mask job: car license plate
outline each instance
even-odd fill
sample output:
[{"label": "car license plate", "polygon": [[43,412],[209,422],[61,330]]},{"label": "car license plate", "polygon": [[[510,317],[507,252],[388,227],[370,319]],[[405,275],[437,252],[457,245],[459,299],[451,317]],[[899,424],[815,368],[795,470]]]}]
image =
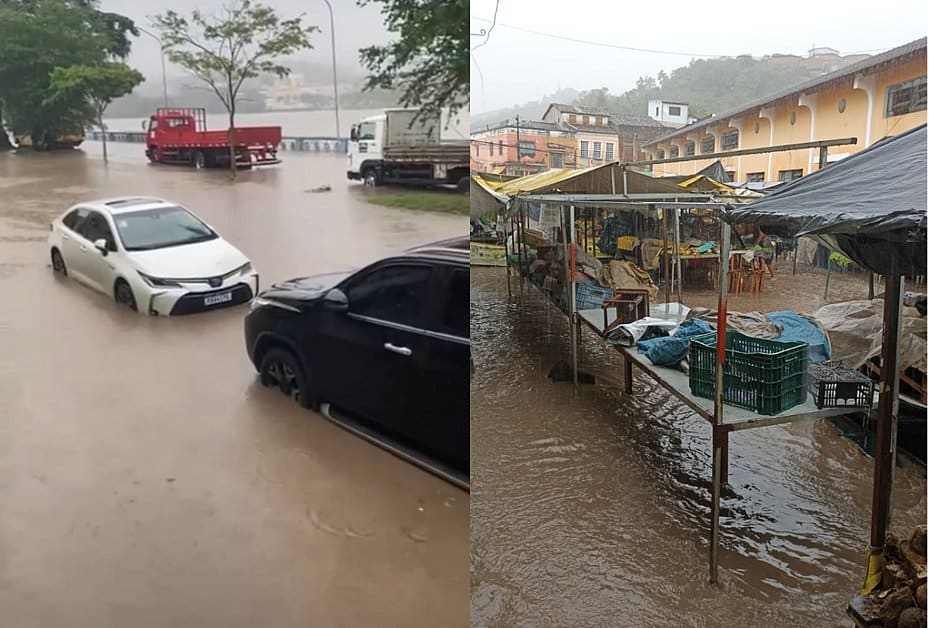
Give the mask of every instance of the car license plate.
[{"label": "car license plate", "polygon": [[232,292],[225,292],[227,293],[222,293],[208,296],[204,298],[204,306],[210,306],[231,301],[233,297]]}]

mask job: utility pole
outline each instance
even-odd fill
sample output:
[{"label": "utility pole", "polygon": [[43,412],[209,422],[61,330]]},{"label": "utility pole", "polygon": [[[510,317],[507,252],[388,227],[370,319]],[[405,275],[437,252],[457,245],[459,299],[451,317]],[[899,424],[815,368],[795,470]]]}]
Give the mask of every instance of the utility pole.
[{"label": "utility pole", "polygon": [[338,96],[337,75],[335,37],[335,30],[332,5],[329,0],[324,0],[329,10],[330,18],[331,41],[332,49],[333,90],[334,92],[334,107],[336,131],[336,137],[340,139],[339,106]]},{"label": "utility pole", "polygon": [[520,165],[519,167],[521,168],[520,143],[520,120],[519,115],[515,115],[516,127],[516,134],[517,144],[516,142],[517,161]]}]

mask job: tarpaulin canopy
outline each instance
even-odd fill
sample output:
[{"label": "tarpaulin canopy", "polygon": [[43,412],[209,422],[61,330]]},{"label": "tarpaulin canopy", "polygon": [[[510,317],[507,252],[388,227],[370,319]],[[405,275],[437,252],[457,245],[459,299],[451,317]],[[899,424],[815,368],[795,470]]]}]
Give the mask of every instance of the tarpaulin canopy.
[{"label": "tarpaulin canopy", "polygon": [[927,124],[882,141],[852,156],[795,181],[748,205],[727,206],[723,212],[724,219],[733,224],[759,224],[763,231],[792,237],[809,235],[822,236],[866,270],[879,274],[926,275],[927,247]]},{"label": "tarpaulin canopy", "polygon": [[706,176],[721,183],[729,183],[732,181],[720,160],[716,160],[711,164],[697,173],[695,174]]}]

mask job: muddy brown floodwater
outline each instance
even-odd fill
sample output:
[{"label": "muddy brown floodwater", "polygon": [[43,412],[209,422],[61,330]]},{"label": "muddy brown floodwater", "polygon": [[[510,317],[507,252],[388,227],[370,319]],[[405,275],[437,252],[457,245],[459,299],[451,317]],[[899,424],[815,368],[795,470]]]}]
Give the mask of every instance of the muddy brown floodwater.
[{"label": "muddy brown floodwater", "polygon": [[[578,368],[595,374],[599,385],[574,387],[569,383],[553,383],[546,376],[553,364],[570,356],[568,327],[563,315],[538,292],[513,280],[513,296],[508,298],[505,269],[473,269],[471,296],[471,325],[476,372],[471,382],[472,511],[471,516],[471,624],[478,627],[687,626],[850,626],[843,610],[863,580],[870,519],[873,464],[856,443],[842,436],[831,421],[822,420],[736,432],[730,435],[730,491],[723,496],[719,588],[708,585],[711,455],[711,426],[644,376],[637,378],[634,399],[622,394],[622,360],[585,329]],[[731,297],[730,309],[792,309],[811,313],[822,304],[824,273],[794,278],[783,272],[761,298]],[[896,478],[892,528],[906,534],[913,524],[926,522],[926,470],[901,456]],[[867,297],[867,283],[861,277],[835,275],[829,300]],[[688,293],[686,303],[716,307],[714,293]]]},{"label": "muddy brown floodwater", "polygon": [[[2,626],[139,627],[466,626],[468,602],[468,494],[377,448],[258,385],[245,351],[241,325],[246,307],[175,319],[150,318],[119,310],[112,301],[73,282],[53,276],[45,243],[50,220],[77,201],[123,194],[159,195],[190,206],[253,260],[264,282],[362,265],[382,255],[423,241],[466,233],[466,218],[386,209],[362,202],[360,189],[346,185],[344,157],[287,154],[281,166],[243,174],[234,186],[225,173],[146,165],[140,145],[110,145],[113,161],[106,170],[98,157],[101,148],[91,142],[83,153],[0,155],[0,608]],[[326,182],[334,189],[318,195],[303,192]]]}]

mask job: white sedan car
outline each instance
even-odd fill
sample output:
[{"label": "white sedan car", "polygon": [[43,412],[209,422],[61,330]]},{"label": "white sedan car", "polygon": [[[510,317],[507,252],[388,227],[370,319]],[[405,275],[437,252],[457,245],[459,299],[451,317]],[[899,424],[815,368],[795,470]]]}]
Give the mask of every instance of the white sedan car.
[{"label": "white sedan car", "polygon": [[71,277],[114,298],[118,303],[136,311],[153,315],[187,314],[250,301],[259,289],[259,276],[246,256],[216,233],[211,227],[180,205],[155,198],[124,197],[81,203],[72,207],[50,225],[49,246],[53,270]]}]

